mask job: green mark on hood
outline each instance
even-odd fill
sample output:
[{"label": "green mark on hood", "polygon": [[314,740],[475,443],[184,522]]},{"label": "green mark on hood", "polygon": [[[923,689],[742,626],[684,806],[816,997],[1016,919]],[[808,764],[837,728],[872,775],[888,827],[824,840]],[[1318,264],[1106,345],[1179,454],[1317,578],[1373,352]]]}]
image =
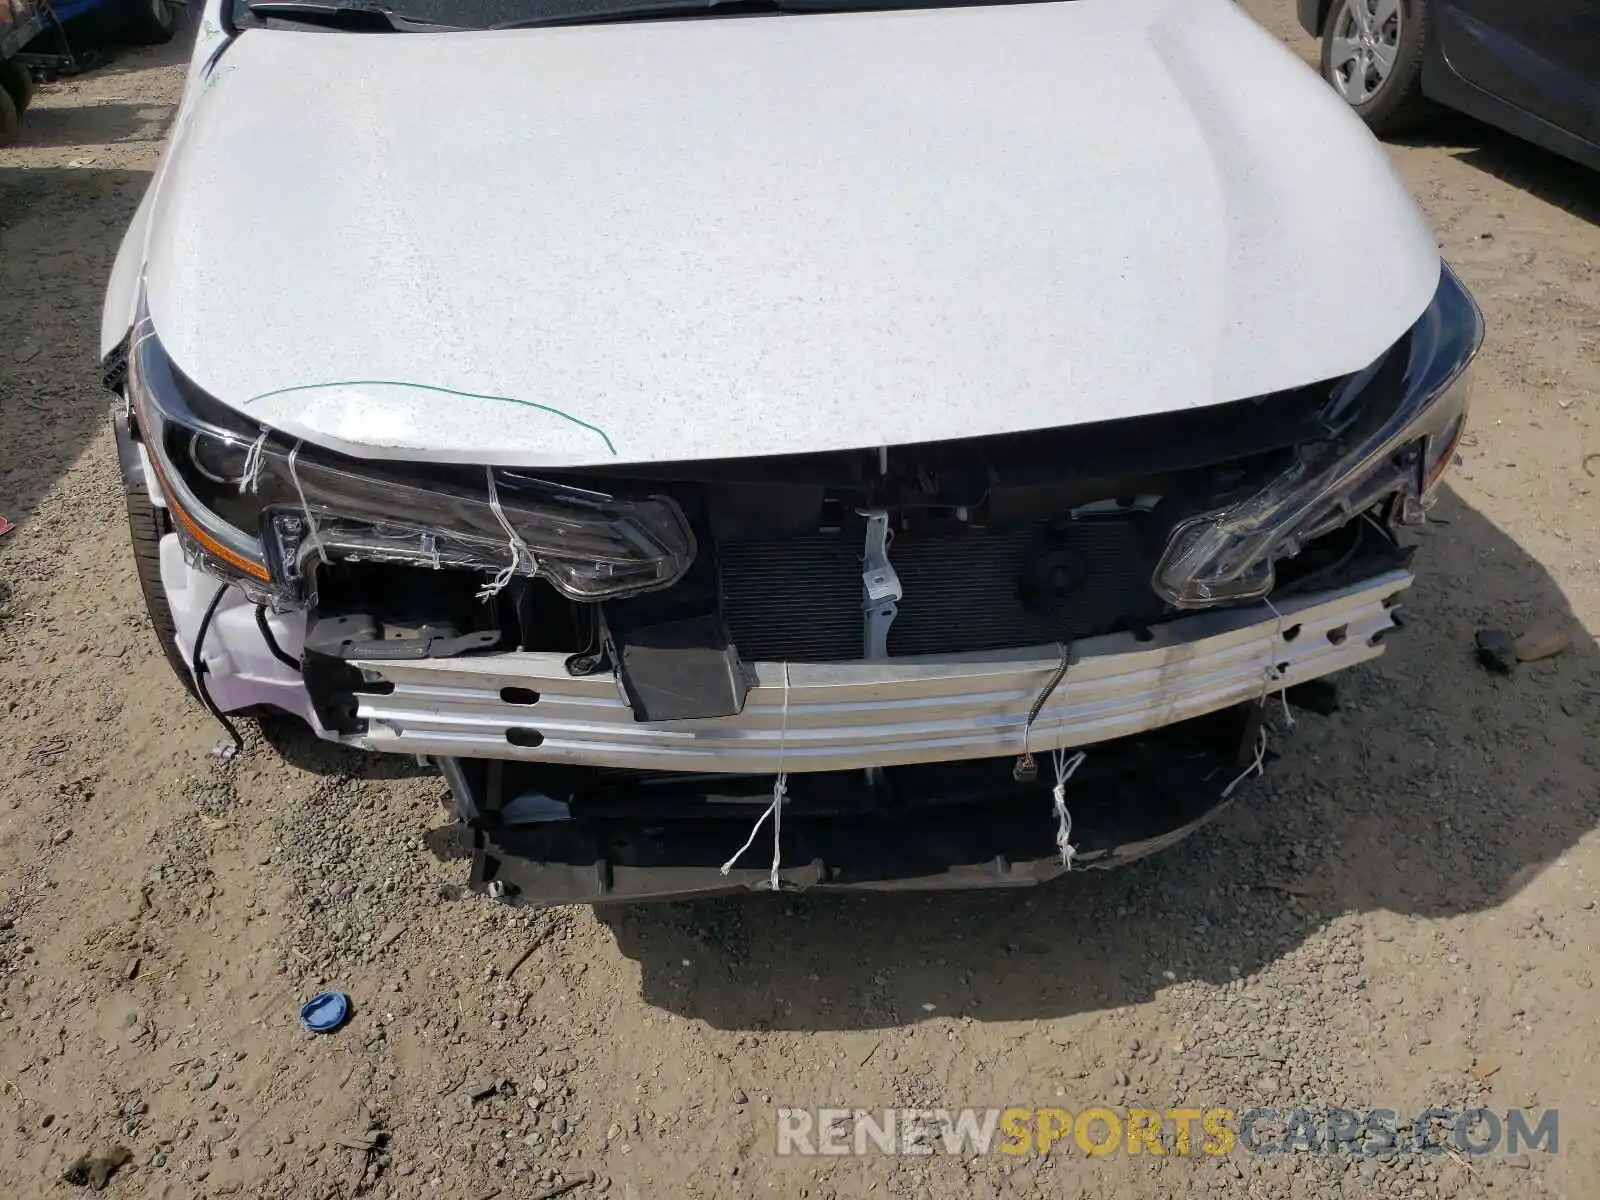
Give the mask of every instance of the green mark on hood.
[{"label": "green mark on hood", "polygon": [[560,418],[599,437],[613,458],[617,453],[612,441],[603,429],[555,407],[514,397],[470,392],[440,386],[391,380],[345,380],[292,386],[273,390],[253,396],[243,401],[241,407],[274,397],[301,392],[343,387],[395,387],[421,390],[466,398],[501,402],[535,409]]}]

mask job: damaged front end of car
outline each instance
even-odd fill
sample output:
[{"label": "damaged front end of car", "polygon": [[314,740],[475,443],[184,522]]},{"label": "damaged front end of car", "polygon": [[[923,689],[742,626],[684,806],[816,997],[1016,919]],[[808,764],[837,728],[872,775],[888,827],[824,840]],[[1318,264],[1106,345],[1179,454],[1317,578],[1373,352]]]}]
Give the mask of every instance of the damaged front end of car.
[{"label": "damaged front end of car", "polygon": [[474,883],[501,898],[533,902],[657,898],[739,888],[983,886],[1034,883],[1075,867],[1115,865],[1168,844],[1203,823],[1265,762],[1265,698],[1379,655],[1410,575],[1396,527],[1419,523],[1457,449],[1482,322],[1470,297],[1446,268],[1431,306],[1391,350],[1359,374],[1264,397],[1143,417],[970,440],[777,457],[538,470],[358,460],[297,440],[205,395],[170,361],[142,312],[111,380],[128,401],[118,438],[172,518],[171,561],[161,565],[181,633],[196,629],[197,578],[233,586],[211,635],[183,645],[222,710],[273,707],[303,715],[321,735],[355,746],[437,759],[475,840]]}]

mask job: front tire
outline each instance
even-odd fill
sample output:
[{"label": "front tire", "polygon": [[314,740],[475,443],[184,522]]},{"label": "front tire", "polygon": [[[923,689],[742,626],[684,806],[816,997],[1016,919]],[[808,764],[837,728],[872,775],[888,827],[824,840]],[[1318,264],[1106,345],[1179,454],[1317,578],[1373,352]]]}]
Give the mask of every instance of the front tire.
[{"label": "front tire", "polygon": [[34,81],[29,70],[13,59],[0,61],[0,89],[9,95],[19,116],[28,108],[34,93]]},{"label": "front tire", "polygon": [[132,42],[149,45],[166,43],[172,39],[176,32],[180,5],[176,0],[128,0],[128,11],[124,26],[124,35]]},{"label": "front tire", "polygon": [[150,499],[137,449],[124,428],[118,428],[117,437],[124,496],[137,577],[152,629],[173,671],[191,695],[198,698],[194,678],[179,648],[176,626],[161,579],[160,546],[162,537],[173,530],[167,510],[155,505]]},{"label": "front tire", "polygon": [[1427,0],[1335,0],[1326,20],[1322,37],[1321,72],[1325,80],[1342,96],[1376,135],[1391,135],[1413,127],[1427,115],[1427,105],[1422,92],[1422,59],[1430,28]]},{"label": "front tire", "polygon": [[5,88],[0,88],[0,147],[10,144],[16,136],[20,127],[20,115],[17,107],[9,92]]}]

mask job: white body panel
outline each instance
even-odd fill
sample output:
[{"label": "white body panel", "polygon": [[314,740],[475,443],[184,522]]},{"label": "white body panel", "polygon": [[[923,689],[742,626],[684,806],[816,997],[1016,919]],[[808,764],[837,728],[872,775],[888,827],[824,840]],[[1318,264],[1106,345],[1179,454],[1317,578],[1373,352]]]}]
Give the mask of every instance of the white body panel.
[{"label": "white body panel", "polygon": [[[269,705],[301,717],[319,734],[328,736],[317,720],[301,676],[273,657],[255,622],[255,607],[238,588],[230,588],[220,603],[207,636],[203,655],[207,668],[207,688],[214,703],[224,712]],[[213,577],[187,565],[177,535],[168,533],[160,543],[160,564],[162,583],[173,618],[180,652],[193,671],[193,648],[205,611],[221,584]],[[300,656],[305,626],[304,613],[267,614],[279,648],[296,658]]]},{"label": "white body panel", "polygon": [[[208,71],[213,12],[139,241],[155,327],[176,363],[210,394],[294,435],[359,456],[549,466],[793,453],[967,437],[1159,413],[1267,393],[1359,370],[1397,339],[1431,299],[1440,267],[1432,234],[1380,148],[1335,95],[1228,0],[1072,0],[1068,3],[635,23],[508,32],[384,35],[253,30],[240,35]],[[120,260],[105,327],[115,333],[137,270]]]}]

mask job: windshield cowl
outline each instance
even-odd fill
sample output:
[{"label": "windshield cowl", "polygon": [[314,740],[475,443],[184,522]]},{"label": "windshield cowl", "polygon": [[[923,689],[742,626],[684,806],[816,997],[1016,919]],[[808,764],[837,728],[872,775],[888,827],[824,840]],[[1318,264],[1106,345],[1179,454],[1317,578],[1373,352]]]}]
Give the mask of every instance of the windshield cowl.
[{"label": "windshield cowl", "polygon": [[235,21],[242,28],[279,27],[322,29],[348,33],[439,32],[481,31],[664,20],[817,13],[860,12],[1050,3],[1058,0],[970,0],[692,0],[597,2],[593,0],[409,0],[390,6],[354,0],[236,0]]}]

